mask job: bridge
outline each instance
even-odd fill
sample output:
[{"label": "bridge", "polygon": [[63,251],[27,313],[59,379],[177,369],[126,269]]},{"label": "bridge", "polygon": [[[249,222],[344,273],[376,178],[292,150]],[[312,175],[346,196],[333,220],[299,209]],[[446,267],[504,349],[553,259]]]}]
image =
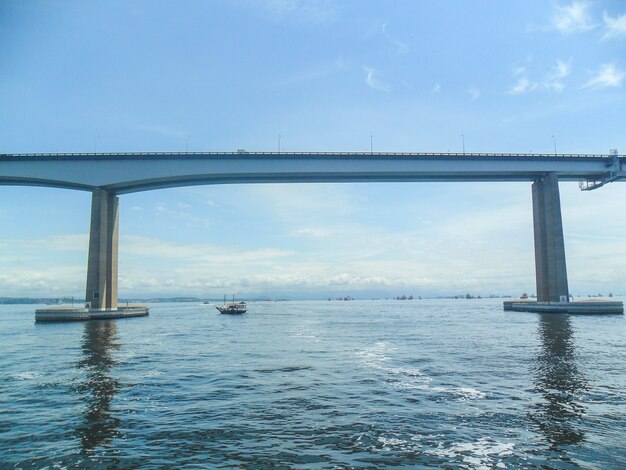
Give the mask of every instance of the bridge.
[{"label": "bridge", "polygon": [[174,153],[156,152],[134,153],[68,153],[0,154],[0,185],[30,185],[90,191],[92,195],[91,219],[86,292],[86,298],[93,310],[117,310],[119,206],[119,195],[142,191],[197,185],[257,183],[382,182],[515,182],[526,181],[532,183],[532,192],[537,298],[539,302],[569,302],[569,295],[558,181],[578,181],[582,190],[592,190],[611,182],[626,179],[626,158],[613,151],[609,154],[524,154],[502,153],[402,153],[380,152],[250,152],[240,151],[222,153],[208,152]]}]

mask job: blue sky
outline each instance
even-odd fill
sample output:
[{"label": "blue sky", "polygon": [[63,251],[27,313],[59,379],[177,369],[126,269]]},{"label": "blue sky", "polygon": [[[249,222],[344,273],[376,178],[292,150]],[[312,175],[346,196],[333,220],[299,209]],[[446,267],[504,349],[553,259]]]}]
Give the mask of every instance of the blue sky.
[{"label": "blue sky", "polygon": [[[0,152],[180,151],[275,150],[279,133],[284,151],[369,150],[371,133],[376,151],[460,151],[463,134],[467,151],[552,152],[555,141],[559,152],[607,153],[611,148],[626,149],[626,5],[621,1],[396,1],[342,1],[254,0],[162,2],[4,1],[0,10]],[[220,296],[224,293],[297,297],[457,294],[467,292],[477,294],[535,292],[530,184],[374,184],[214,185],[121,196],[120,296],[184,295]],[[90,194],[56,189],[0,186],[0,296],[84,295]],[[625,292],[626,252],[626,185],[613,184],[591,193],[581,193],[573,182],[561,185],[570,285],[573,293]]]}]

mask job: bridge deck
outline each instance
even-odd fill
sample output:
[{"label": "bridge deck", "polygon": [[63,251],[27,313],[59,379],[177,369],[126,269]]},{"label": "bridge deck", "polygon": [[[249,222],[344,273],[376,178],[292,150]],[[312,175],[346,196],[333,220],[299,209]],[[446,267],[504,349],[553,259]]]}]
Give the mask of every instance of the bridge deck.
[{"label": "bridge deck", "polygon": [[561,181],[593,181],[606,179],[609,174],[613,180],[626,177],[623,172],[625,157],[601,154],[439,153],[368,152],[164,152],[0,154],[0,185],[33,185],[88,190],[99,187],[118,194],[173,187],[209,184],[318,182],[401,182],[426,181],[533,181],[549,173],[555,173]]}]

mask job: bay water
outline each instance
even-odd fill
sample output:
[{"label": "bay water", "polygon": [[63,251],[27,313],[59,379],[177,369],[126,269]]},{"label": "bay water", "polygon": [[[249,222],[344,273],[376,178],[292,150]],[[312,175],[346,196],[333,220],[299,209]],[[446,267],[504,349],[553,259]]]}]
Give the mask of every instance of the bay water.
[{"label": "bay water", "polygon": [[213,306],[196,303],[150,303],[150,317],[50,324],[34,323],[34,305],[0,305],[0,468],[157,468],[161,467],[352,468],[579,468],[624,468],[626,462],[626,321],[623,315],[588,316],[548,315],[502,311],[501,299],[425,300],[294,301],[249,303],[249,312],[241,316],[220,315]]}]

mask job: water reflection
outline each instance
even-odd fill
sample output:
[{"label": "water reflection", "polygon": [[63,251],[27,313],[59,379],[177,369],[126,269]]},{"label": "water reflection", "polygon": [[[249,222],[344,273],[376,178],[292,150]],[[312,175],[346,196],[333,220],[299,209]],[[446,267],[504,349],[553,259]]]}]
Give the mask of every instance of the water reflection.
[{"label": "water reflection", "polygon": [[77,388],[77,392],[81,395],[86,405],[83,423],[76,429],[81,441],[81,448],[84,453],[88,453],[116,436],[120,421],[111,414],[111,403],[121,385],[119,381],[111,377],[111,371],[117,363],[111,354],[120,347],[118,342],[116,322],[108,320],[93,320],[85,322],[85,326],[82,345],[83,359],[78,362],[76,367],[84,371],[85,379]]},{"label": "water reflection", "polygon": [[578,365],[570,316],[555,314],[545,314],[539,316],[538,334],[541,341],[541,348],[536,358],[534,390],[542,395],[542,400],[533,407],[529,416],[539,432],[543,434],[552,449],[558,451],[561,446],[577,444],[585,438],[581,420],[586,410],[580,395],[586,391],[588,384]]}]

